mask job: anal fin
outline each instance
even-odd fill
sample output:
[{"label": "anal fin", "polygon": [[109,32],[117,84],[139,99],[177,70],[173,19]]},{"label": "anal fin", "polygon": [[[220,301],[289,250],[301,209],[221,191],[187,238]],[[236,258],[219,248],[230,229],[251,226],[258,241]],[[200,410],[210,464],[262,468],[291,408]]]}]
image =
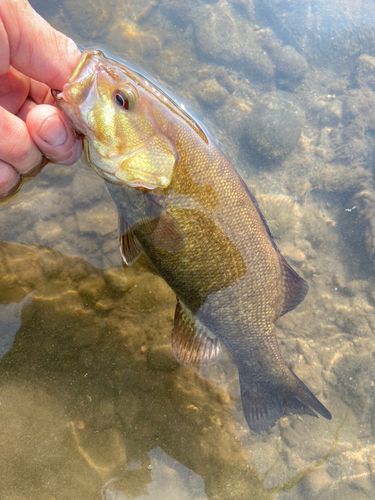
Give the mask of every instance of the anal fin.
[{"label": "anal fin", "polygon": [[208,330],[199,322],[194,318],[192,314],[183,307],[178,300],[176,307],[174,320],[174,324],[172,332],[172,348],[176,359],[181,365],[188,366],[199,364],[204,365],[214,364],[221,356],[222,350],[220,342],[216,337],[212,336]]}]

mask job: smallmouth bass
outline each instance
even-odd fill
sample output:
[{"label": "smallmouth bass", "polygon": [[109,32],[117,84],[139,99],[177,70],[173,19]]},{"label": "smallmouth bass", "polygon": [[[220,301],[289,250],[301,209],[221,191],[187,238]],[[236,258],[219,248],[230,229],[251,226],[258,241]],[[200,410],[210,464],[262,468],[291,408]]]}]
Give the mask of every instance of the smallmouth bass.
[{"label": "smallmouth bass", "polygon": [[77,67],[62,93],[52,91],[58,106],[66,115],[75,129],[85,137],[85,161],[103,178],[119,212],[120,246],[123,261],[130,266],[144,250],[151,262],[176,294],[177,300],[172,337],[172,346],[175,357],[182,365],[212,364],[220,357],[223,344],[231,354],[238,368],[243,410],[250,429],[256,432],[269,429],[282,415],[295,414],[321,415],[330,420],[332,415],[289,368],[282,358],[275,334],[274,323],[279,317],[295,308],[304,298],[308,289],[307,283],[290,267],[278,250],[256,201],[232,165],[198,124],[157,86],[135,71],[105,57],[99,50],[89,49],[84,51]]}]

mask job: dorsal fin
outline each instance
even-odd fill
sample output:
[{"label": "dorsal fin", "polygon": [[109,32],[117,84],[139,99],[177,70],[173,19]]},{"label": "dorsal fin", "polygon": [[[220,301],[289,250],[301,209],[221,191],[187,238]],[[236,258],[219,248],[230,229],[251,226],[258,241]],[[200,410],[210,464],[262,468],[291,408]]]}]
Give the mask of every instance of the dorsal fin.
[{"label": "dorsal fin", "polygon": [[128,266],[130,266],[138,259],[141,254],[143,249],[141,245],[135,236],[131,228],[127,223],[123,217],[119,213],[118,220],[118,224],[120,247],[120,251],[123,262]]},{"label": "dorsal fin", "polygon": [[258,214],[261,219],[264,226],[268,235],[270,238],[273,245],[275,249],[279,252],[273,237],[270,230],[267,222],[260,209],[257,201],[254,196],[245,182],[241,177],[240,179],[244,188],[251,199],[255,207]]},{"label": "dorsal fin", "polygon": [[214,363],[220,358],[222,351],[220,342],[217,338],[212,336],[202,324],[196,322],[191,313],[187,311],[178,300],[176,307],[174,320],[174,324],[172,332],[172,347],[176,360],[182,365],[187,366],[199,364],[202,365],[209,365]]},{"label": "dorsal fin", "polygon": [[280,315],[281,316],[292,310],[300,304],[304,299],[308,291],[308,285],[305,280],[298,275],[289,265],[282,255],[279,252],[279,257],[284,288],[284,298]]},{"label": "dorsal fin", "polygon": [[308,291],[308,285],[305,280],[300,277],[289,265],[278,249],[267,223],[265,218],[262,213],[255,198],[244,181],[241,179],[244,187],[251,199],[262,221],[273,246],[278,253],[284,284],[284,299],[280,315],[281,316],[292,310],[300,304],[304,299]]}]

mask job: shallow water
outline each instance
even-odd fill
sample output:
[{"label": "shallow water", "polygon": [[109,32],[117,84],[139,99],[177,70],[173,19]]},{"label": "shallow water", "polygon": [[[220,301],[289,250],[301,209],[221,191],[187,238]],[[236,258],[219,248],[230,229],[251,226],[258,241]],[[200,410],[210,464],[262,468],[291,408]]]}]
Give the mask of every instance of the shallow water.
[{"label": "shallow water", "polygon": [[117,246],[117,212],[100,178],[81,163],[72,167],[49,166],[0,211],[1,240],[0,247],[0,497],[9,500],[223,499],[370,499],[375,497],[375,361],[374,312],[375,198],[373,167],[375,119],[375,16],[372,1],[338,1],[220,0],[184,2],[169,0],[127,2],[107,0],[56,1],[39,0],[31,3],[50,23],[76,40],[80,47],[98,47],[138,68],[165,88],[203,122],[253,190],[281,252],[311,287],[304,302],[277,322],[277,334],[286,362],[333,414],[332,422],[307,416],[284,418],[268,432],[257,435],[248,430],[240,405],[237,368],[226,354],[216,366],[199,369],[178,366],[169,347],[176,297],[162,280],[156,276],[145,258],[123,271]]}]

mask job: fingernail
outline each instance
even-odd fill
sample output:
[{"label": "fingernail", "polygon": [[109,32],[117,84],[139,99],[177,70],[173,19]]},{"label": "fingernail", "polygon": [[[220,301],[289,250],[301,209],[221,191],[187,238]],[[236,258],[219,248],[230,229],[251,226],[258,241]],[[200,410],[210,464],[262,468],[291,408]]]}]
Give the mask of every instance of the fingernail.
[{"label": "fingernail", "polygon": [[63,144],[67,139],[67,131],[66,127],[60,119],[56,113],[47,119],[44,123],[39,131],[39,137],[46,142],[52,146],[59,146]]}]

